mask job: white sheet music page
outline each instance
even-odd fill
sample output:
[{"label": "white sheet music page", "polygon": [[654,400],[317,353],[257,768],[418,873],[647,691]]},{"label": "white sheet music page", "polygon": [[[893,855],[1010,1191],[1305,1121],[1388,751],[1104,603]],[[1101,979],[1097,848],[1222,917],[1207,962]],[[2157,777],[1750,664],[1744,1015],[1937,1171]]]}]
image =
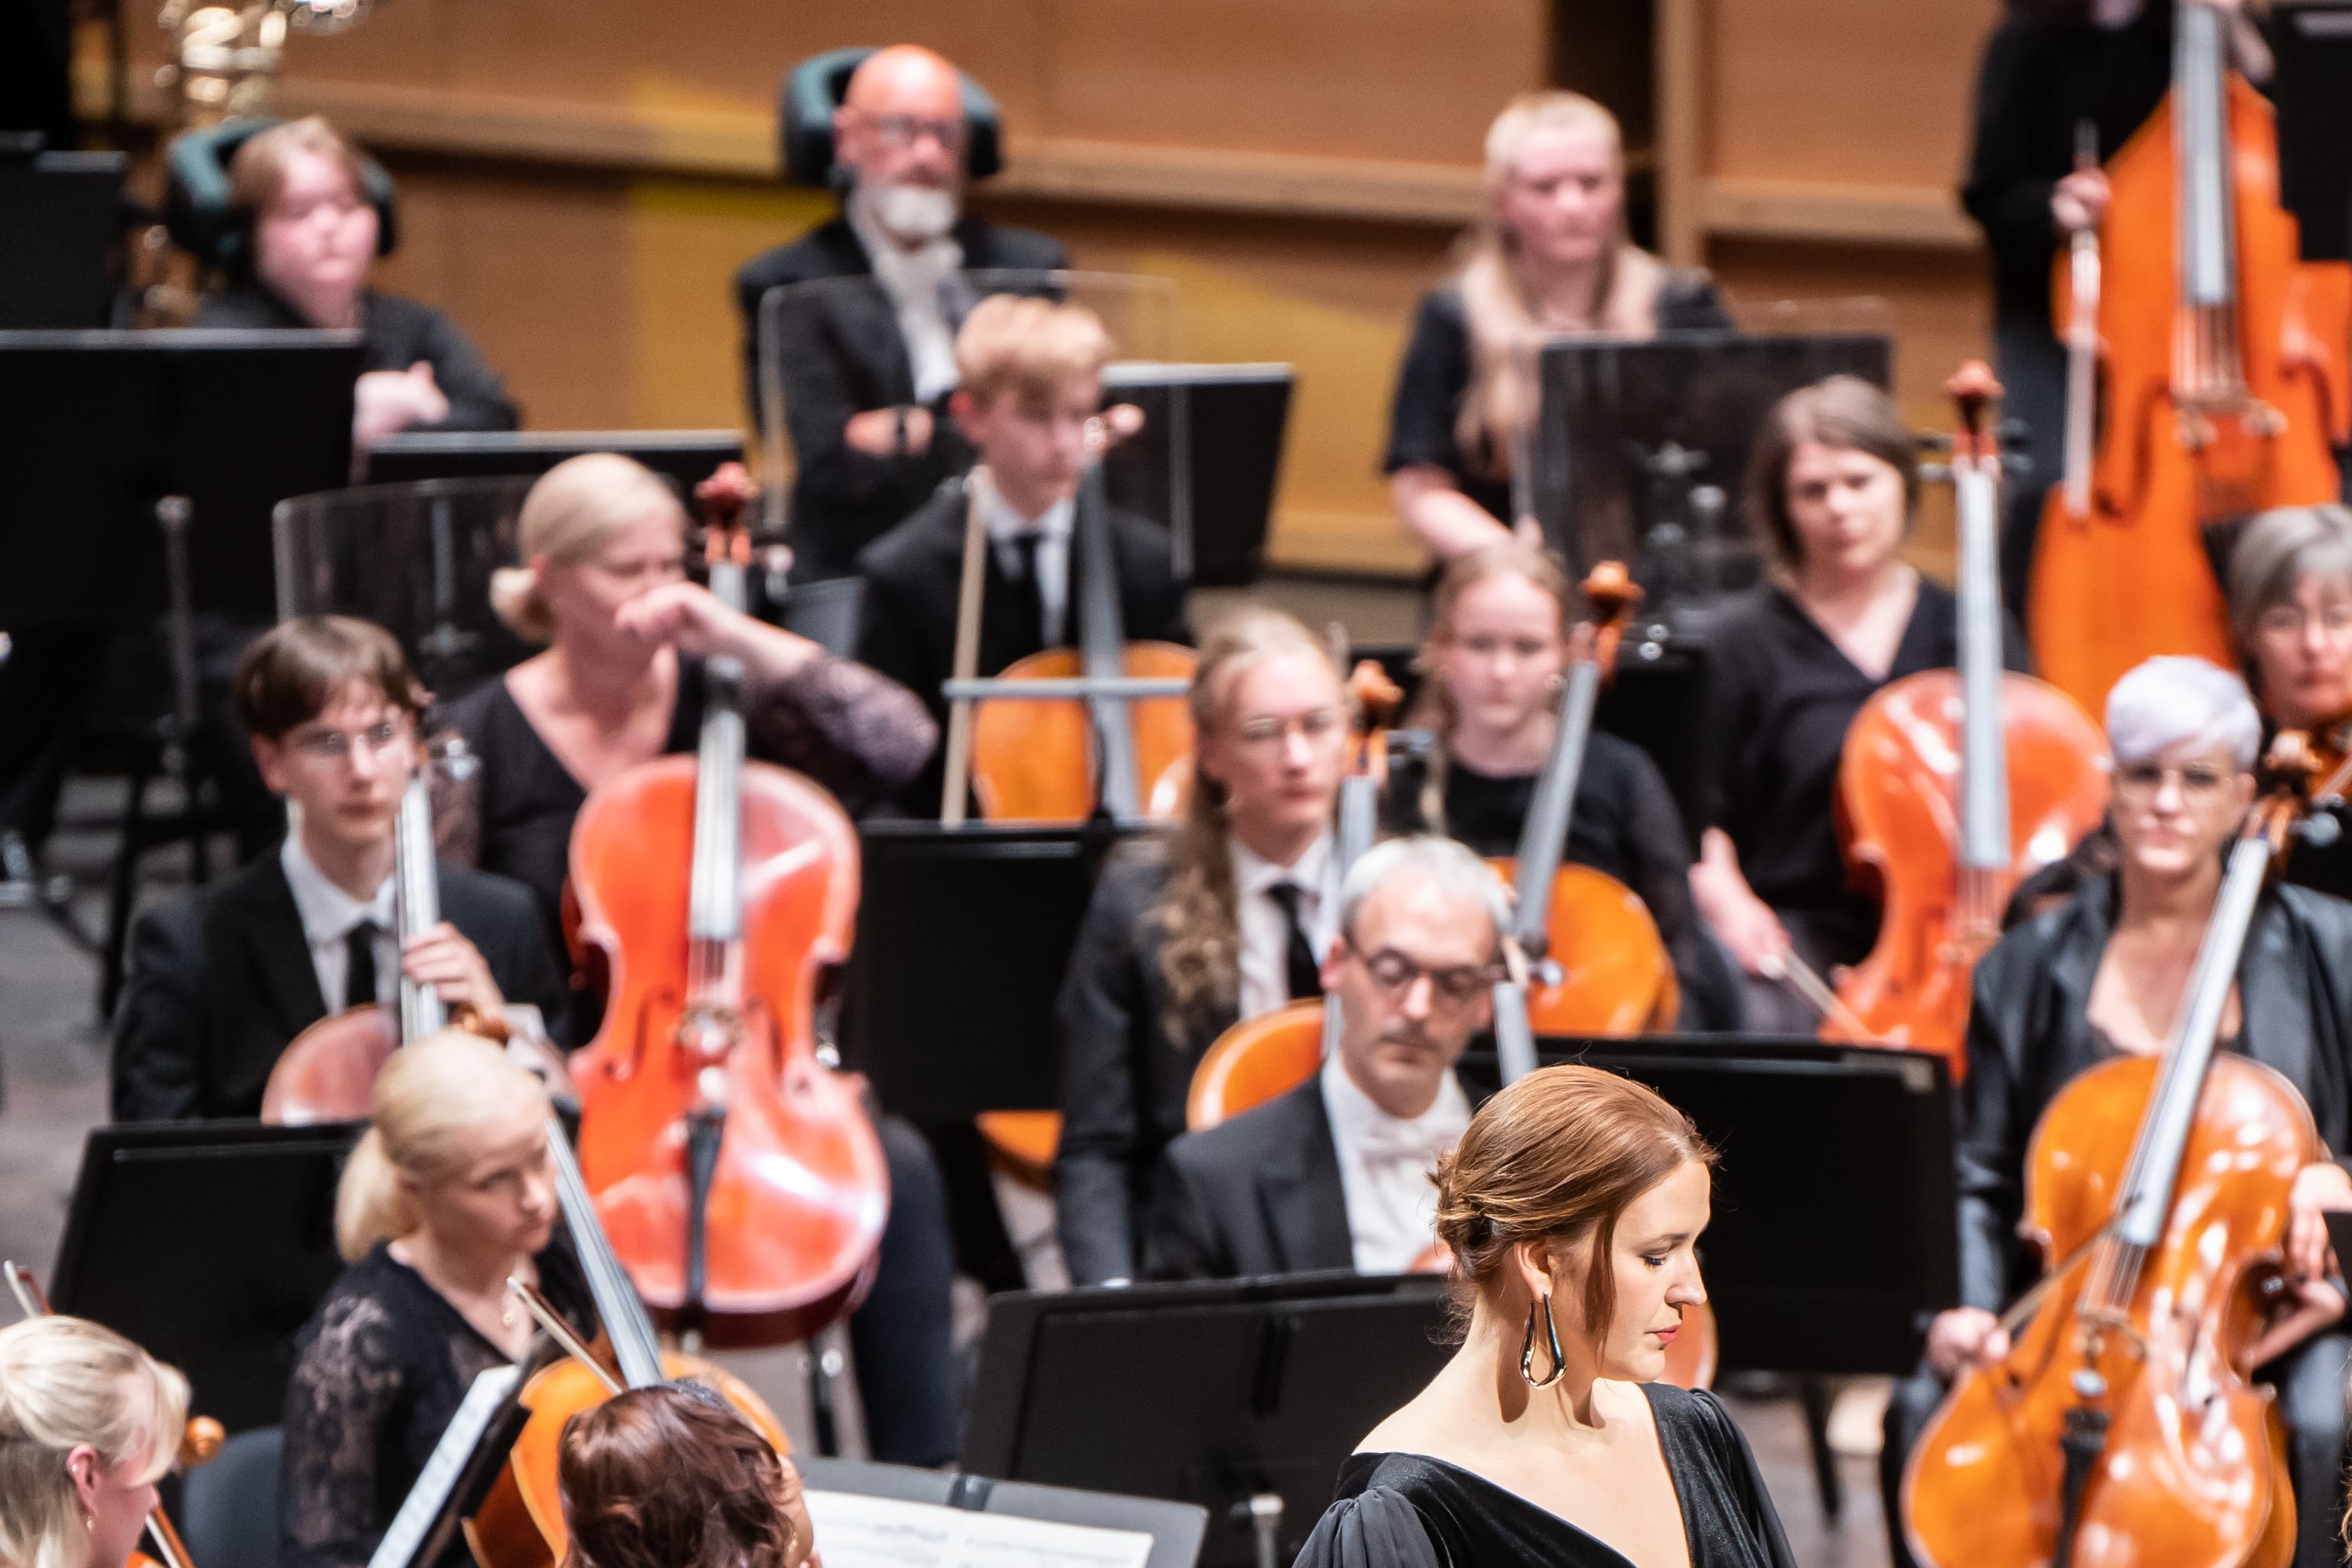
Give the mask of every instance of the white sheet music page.
[{"label": "white sheet music page", "polygon": [[478,1373],[412,1489],[401,1506],[370,1561],[369,1568],[407,1568],[485,1431],[522,1373],[514,1365],[498,1365]]},{"label": "white sheet music page", "polygon": [[1069,1524],[851,1493],[813,1490],[806,1494],[819,1552],[827,1568],[1145,1568],[1153,1542],[1148,1532]]}]

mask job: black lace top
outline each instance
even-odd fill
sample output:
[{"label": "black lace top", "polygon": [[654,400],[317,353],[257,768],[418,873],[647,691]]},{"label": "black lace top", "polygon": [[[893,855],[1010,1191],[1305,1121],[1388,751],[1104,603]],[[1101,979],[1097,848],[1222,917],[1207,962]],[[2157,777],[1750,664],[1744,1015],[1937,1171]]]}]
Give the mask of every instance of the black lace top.
[{"label": "black lace top", "polygon": [[[477,1375],[508,1359],[420,1276],[381,1245],[344,1271],[298,1338],[297,1361],[286,1396],[280,1486],[280,1568],[363,1568]],[[575,1256],[561,1232],[536,1261],[544,1294],[559,1312],[588,1336],[593,1332],[596,1315]],[[465,1568],[471,1557],[458,1541],[437,1568]]]}]

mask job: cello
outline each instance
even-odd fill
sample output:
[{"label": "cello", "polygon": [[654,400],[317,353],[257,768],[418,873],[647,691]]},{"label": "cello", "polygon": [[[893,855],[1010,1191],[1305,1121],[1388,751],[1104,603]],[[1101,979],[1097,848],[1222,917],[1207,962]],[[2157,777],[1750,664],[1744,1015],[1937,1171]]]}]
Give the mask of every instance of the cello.
[{"label": "cello", "polygon": [[1958,668],[1912,674],[1875,692],[1850,724],[1840,761],[1838,798],[1851,861],[1881,887],[1883,915],[1872,952],[1845,976],[1822,1031],[1824,1038],[1906,1046],[1943,1055],[1961,1077],[1974,963],[1999,938],[2003,910],[2016,881],[2067,851],[2103,819],[2107,796],[2105,742],[2097,724],[2062,689],[2002,668],[1998,552],[2000,454],[1985,410],[2000,389],[1980,362],[1966,363],[1947,386],[1958,410],[1951,459],[1959,539]]},{"label": "cello", "polygon": [[[2276,134],[2271,108],[2228,61],[2227,20],[2209,0],[2177,0],[2172,84],[2165,101],[2109,163],[2111,201],[2097,235],[2098,279],[2078,297],[2073,253],[2062,251],[2054,270],[2055,319],[2093,308],[2104,355],[2104,423],[2089,484],[2053,491],[2036,543],[2028,607],[2032,647],[2047,679],[2094,712],[2121,673],[2154,654],[2193,654],[2230,668],[2233,658],[2209,531],[2261,509],[2334,500],[2341,484],[2330,447],[2352,437],[2352,375],[2345,362],[2352,330],[2352,265],[2300,261],[2297,221],[2279,205]],[[2070,409],[2079,435],[2090,420],[2087,395]],[[2079,319],[2069,335],[2088,342],[2087,323]]]},{"label": "cello", "polygon": [[[714,1344],[772,1344],[807,1337],[853,1303],[871,1277],[889,1196],[883,1152],[856,1086],[821,1061],[815,1043],[815,992],[823,970],[846,957],[858,891],[858,840],[846,814],[818,784],[779,766],[746,760],[740,666],[722,657],[709,665],[711,693],[695,756],[654,759],[604,782],[586,799],[574,824],[569,854],[583,941],[606,954],[612,991],[600,1032],[572,1061],[581,1103],[579,1164],[613,1250],[654,1312]],[[751,542],[740,518],[753,491],[740,465],[727,465],[699,488],[711,591],[732,608],[742,607]]]},{"label": "cello", "polygon": [[2050,1263],[2049,1272],[2001,1320],[2013,1345],[2002,1363],[1965,1370],[1912,1454],[1904,1478],[1904,1516],[1916,1556],[1937,1568],[2117,1568],[2154,1562],[2284,1568],[2294,1550],[2294,1506],[2276,1409],[2243,1375],[2274,1288],[2296,1173],[2324,1153],[2309,1110],[2293,1086],[2269,1067],[2217,1050],[2216,1041],[2258,900],[2300,812],[2315,763],[2302,734],[2283,731],[2272,745],[2267,772],[2280,783],[2252,809],[2231,854],[2172,1036],[2162,1056],[2116,1058],[2084,1070],[2059,1091],[2034,1129],[2027,1157],[2023,1230]]}]

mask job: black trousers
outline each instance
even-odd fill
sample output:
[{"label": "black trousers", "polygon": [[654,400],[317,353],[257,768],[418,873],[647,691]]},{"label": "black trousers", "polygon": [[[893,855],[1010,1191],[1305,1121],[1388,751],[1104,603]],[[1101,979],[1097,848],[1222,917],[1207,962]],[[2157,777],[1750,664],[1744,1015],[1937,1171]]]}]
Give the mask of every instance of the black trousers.
[{"label": "black trousers", "polygon": [[950,1345],[950,1297],[954,1256],[944,1184],[929,1146],[910,1123],[887,1114],[876,1120],[890,1181],[890,1208],[881,1240],[877,1275],[866,1300],[850,1319],[849,1331],[872,1455],[878,1461],[926,1467],[940,1467],[953,1460],[960,1439],[961,1388]]},{"label": "black trousers", "polygon": [[[2347,1418],[2347,1369],[2352,1369],[2352,1332],[2338,1331],[2319,1334],[2257,1370],[2255,1380],[2273,1389],[2288,1435],[2288,1457],[2297,1510],[2294,1568],[2339,1568],[2347,1555],[2340,1531],[2346,1506],[2344,1464]],[[1901,1526],[1901,1486],[1906,1457],[1942,1402],[1947,1388],[1938,1374],[1923,1363],[1912,1375],[1896,1383],[1885,1414],[1880,1479],[1890,1536],[1892,1568],[1916,1568]]]}]

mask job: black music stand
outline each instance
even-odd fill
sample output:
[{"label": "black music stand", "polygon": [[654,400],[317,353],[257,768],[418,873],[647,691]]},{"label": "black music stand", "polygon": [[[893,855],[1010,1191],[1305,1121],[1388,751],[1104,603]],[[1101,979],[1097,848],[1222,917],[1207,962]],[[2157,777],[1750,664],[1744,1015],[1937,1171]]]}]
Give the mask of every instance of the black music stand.
[{"label": "black music stand", "polygon": [[2276,69],[2272,86],[2277,111],[2281,201],[2300,221],[2300,257],[2305,261],[2352,260],[2352,116],[2345,113],[2344,85],[2352,79],[2352,0],[2294,0],[2273,8],[2272,35],[2276,49]]},{"label": "black music stand", "polygon": [[229,1433],[278,1423],[297,1333],[343,1268],[333,1239],[334,1194],[341,1166],[361,1130],[356,1124],[281,1127],[238,1121],[106,1125],[89,1133],[50,1290],[55,1308],[110,1326],[189,1375],[197,1411],[219,1420]]},{"label": "black music stand", "polygon": [[1290,1562],[1329,1501],[1339,1466],[1369,1430],[1423,1388],[1452,1352],[1440,1340],[1444,1312],[1442,1279],[1321,1273],[1275,1279],[1195,1282],[1003,1294],[991,1298],[959,1463],[973,1475],[1192,1502],[1208,1510],[1208,1529],[1200,1561],[1213,1568],[1241,1568],[1261,1561],[1260,1531],[1274,1537],[1275,1561]]},{"label": "black music stand", "polygon": [[1103,461],[1107,492],[1112,503],[1171,527],[1174,572],[1180,582],[1193,587],[1246,586],[1259,580],[1296,374],[1293,366],[1279,363],[1181,364],[1133,362],[1110,364],[1104,374],[1105,403],[1134,403],[1145,415],[1145,430],[1162,432],[1162,437],[1114,447]]},{"label": "black music stand", "polygon": [[1100,861],[1121,834],[1106,826],[966,826],[953,829],[921,821],[874,821],[862,825],[862,883],[856,937],[845,980],[840,1040],[845,1065],[867,1075],[882,1104],[917,1121],[963,1121],[983,1110],[1052,1109],[1059,1104],[1055,1004]]},{"label": "black music stand", "polygon": [[[1194,1505],[1014,1482],[902,1466],[821,1458],[799,1458],[795,1461],[809,1494],[841,1494],[1098,1529],[1139,1532],[1152,1537],[1145,1568],[1191,1568],[1197,1562],[1206,1525],[1205,1510]],[[823,1550],[839,1554],[820,1502],[812,1501]],[[905,1521],[908,1528],[922,1531],[925,1521],[919,1514]]]},{"label": "black music stand", "polygon": [[28,155],[0,153],[0,329],[99,329],[110,323],[115,284],[110,258],[122,225],[122,188],[128,156],[121,153],[39,152]]},{"label": "black music stand", "polygon": [[380,439],[368,449],[364,460],[366,483],[382,484],[434,479],[541,474],[568,458],[586,453],[614,452],[631,458],[670,480],[686,498],[723,462],[744,460],[741,433],[731,430],[641,430],[604,432],[408,432]]}]

